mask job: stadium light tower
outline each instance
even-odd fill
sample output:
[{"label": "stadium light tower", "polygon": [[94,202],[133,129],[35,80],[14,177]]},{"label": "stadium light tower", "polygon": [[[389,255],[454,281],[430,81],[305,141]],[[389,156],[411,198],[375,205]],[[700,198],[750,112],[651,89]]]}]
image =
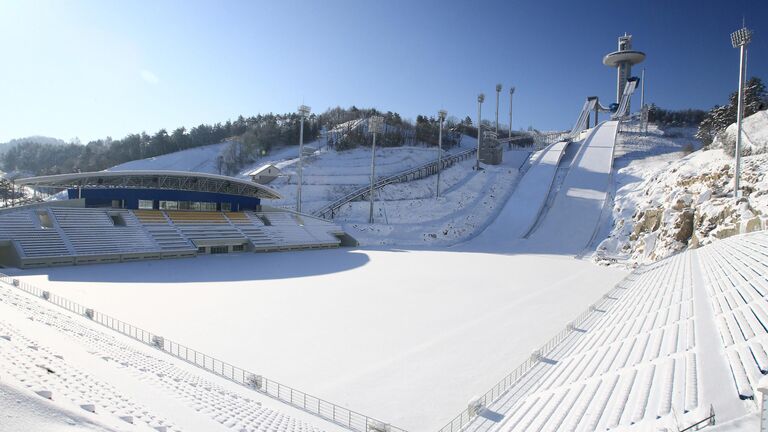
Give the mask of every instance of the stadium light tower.
[{"label": "stadium light tower", "polygon": [[447,115],[447,111],[442,109],[438,111],[439,129],[438,149],[437,168],[437,177],[436,194],[436,198],[439,198],[440,188],[440,180],[442,160],[442,136],[443,124],[445,119]]},{"label": "stadium light tower", "polygon": [[738,199],[740,190],[740,177],[742,130],[742,120],[744,113],[744,85],[746,70],[746,46],[751,42],[752,32],[744,26],[742,28],[732,33],[731,38],[732,44],[734,48],[739,48],[740,52],[739,82],[738,89],[737,118],[737,132],[735,152],[734,194],[734,198]]},{"label": "stadium light tower", "polygon": [[481,120],[481,107],[485,97],[484,93],[480,93],[477,98],[478,105],[477,128],[477,146],[476,161],[475,170],[480,170],[480,156],[481,134],[481,127],[482,129]]},{"label": "stadium light tower", "polygon": [[297,111],[300,117],[300,129],[299,152],[298,173],[297,196],[296,211],[300,213],[301,211],[301,204],[302,200],[301,191],[303,179],[302,171],[303,153],[303,135],[304,121],[305,117],[307,117],[311,110],[311,108],[305,105],[300,105]]},{"label": "stadium light tower", "polygon": [[509,118],[509,138],[513,137],[512,136],[512,126],[513,104],[513,97],[515,90],[515,86],[512,86],[509,91],[510,95],[510,99]]},{"label": "stadium light tower", "polygon": [[368,123],[369,132],[373,134],[372,152],[371,159],[370,191],[369,201],[370,199],[369,216],[369,223],[374,223],[374,195],[375,173],[375,162],[376,140],[376,134],[382,132],[384,122],[384,118],[380,116],[371,116]]},{"label": "stadium light tower", "polygon": [[495,132],[498,136],[499,122],[499,107],[500,93],[502,89],[502,84],[497,84],[496,87],[496,101],[495,122]]}]

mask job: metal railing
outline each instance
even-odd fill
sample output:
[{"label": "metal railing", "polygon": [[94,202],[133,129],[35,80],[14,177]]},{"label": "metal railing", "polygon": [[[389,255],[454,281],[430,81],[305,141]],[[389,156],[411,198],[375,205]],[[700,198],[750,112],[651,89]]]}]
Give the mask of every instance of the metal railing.
[{"label": "metal railing", "polygon": [[709,416],[683,429],[680,429],[679,432],[687,432],[696,430],[697,431],[704,427],[708,426],[712,426],[716,424],[715,417],[715,413],[714,409],[712,405],[710,405],[710,409]]},{"label": "metal railing", "polygon": [[644,272],[644,267],[640,267],[629,275],[601,298],[578,316],[563,330],[558,333],[541,347],[533,352],[527,360],[503,378],[494,386],[482,396],[476,400],[439,430],[439,432],[459,432],[478,416],[483,408],[488,407],[506,393],[538,364],[550,354],[558,345],[575,332],[580,331],[579,326],[583,324],[595,314],[604,312],[601,308],[611,301],[617,300],[613,293],[626,288],[626,284],[635,280],[638,275]]},{"label": "metal railing", "polygon": [[[433,161],[414,168],[379,179],[374,184],[374,191],[390,184],[399,183],[416,180],[436,174],[438,170],[438,161]],[[352,192],[313,212],[313,215],[319,217],[326,219],[333,219],[335,215],[341,207],[350,202],[361,199],[370,193],[370,186],[365,186],[357,189]],[[475,155],[476,150],[475,148],[452,155],[441,158],[441,169],[445,169],[452,166],[458,162],[471,158]]]},{"label": "metal railing", "polygon": [[214,374],[319,417],[325,420],[357,432],[407,432],[402,429],[379,420],[327,401],[236,366],[117,319],[7,275],[0,272],[0,280],[23,291],[76,314],[83,316],[95,322],[148,345]]}]

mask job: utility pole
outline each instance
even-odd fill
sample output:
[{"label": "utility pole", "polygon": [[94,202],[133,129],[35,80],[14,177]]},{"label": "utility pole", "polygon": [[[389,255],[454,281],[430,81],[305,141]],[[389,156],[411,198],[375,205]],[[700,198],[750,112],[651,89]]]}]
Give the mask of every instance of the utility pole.
[{"label": "utility pole", "polygon": [[373,116],[369,118],[369,132],[373,133],[373,138],[371,160],[371,167],[370,184],[369,199],[370,203],[369,210],[369,223],[374,223],[374,195],[375,173],[375,162],[376,140],[376,135],[381,131],[384,122],[384,118],[380,116]]},{"label": "utility pole", "polygon": [[500,93],[502,89],[502,84],[497,84],[496,87],[496,101],[495,122],[495,132],[498,137],[499,123],[499,109]]},{"label": "utility pole", "polygon": [[438,148],[437,169],[437,175],[436,194],[436,198],[439,198],[440,190],[440,181],[442,165],[442,138],[443,124],[447,114],[447,110],[438,110],[439,130]]},{"label": "utility pole", "polygon": [[485,97],[483,93],[479,93],[477,100],[478,104],[477,127],[477,146],[476,161],[475,170],[480,170],[480,158],[481,138],[482,136],[481,131],[482,127],[481,120],[481,107]]},{"label": "utility pole", "polygon": [[752,31],[744,27],[731,34],[732,46],[740,49],[740,63],[738,92],[737,115],[737,131],[735,155],[734,192],[734,198],[738,200],[740,197],[741,146],[742,140],[742,120],[744,113],[744,89],[746,70],[746,47],[751,41]]},{"label": "utility pole", "polygon": [[513,137],[512,136],[512,130],[513,130],[512,126],[513,104],[513,97],[515,90],[515,86],[512,86],[509,91],[510,95],[509,119],[509,138]]},{"label": "utility pole", "polygon": [[296,211],[300,213],[301,209],[302,196],[301,196],[303,177],[302,171],[303,155],[303,133],[304,119],[309,113],[311,109],[305,105],[301,105],[298,109],[298,113],[300,116],[300,130],[299,153],[298,172],[297,195]]}]

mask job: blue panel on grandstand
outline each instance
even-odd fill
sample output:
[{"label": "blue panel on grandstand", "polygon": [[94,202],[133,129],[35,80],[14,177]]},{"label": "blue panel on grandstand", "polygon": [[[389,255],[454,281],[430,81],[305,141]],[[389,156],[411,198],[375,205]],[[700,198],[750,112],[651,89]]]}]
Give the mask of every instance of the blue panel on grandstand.
[{"label": "blue panel on grandstand", "polygon": [[110,207],[114,201],[120,201],[123,208],[134,209],[139,209],[139,200],[153,200],[153,208],[157,210],[160,201],[193,202],[209,202],[216,203],[217,211],[222,209],[222,203],[229,204],[230,209],[234,211],[253,210],[259,210],[260,202],[259,198],[228,194],[205,192],[159,189],[121,188],[84,188],[80,191],[71,187],[68,191],[69,199],[84,198],[86,207]]}]

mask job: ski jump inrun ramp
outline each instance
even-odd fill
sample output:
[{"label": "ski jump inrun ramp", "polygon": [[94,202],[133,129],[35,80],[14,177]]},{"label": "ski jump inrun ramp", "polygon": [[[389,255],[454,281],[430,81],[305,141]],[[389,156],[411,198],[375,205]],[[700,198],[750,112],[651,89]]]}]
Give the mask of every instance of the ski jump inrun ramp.
[{"label": "ski jump inrun ramp", "polygon": [[[555,177],[568,143],[560,142],[547,147],[525,175],[495,221],[482,233],[472,241],[470,247],[505,244],[510,246],[510,252],[578,254],[591,243],[606,205],[610,186],[618,121],[606,121],[591,130],[576,154],[550,207],[544,211],[551,188],[555,187]],[[579,145],[575,142],[569,145]]]}]

